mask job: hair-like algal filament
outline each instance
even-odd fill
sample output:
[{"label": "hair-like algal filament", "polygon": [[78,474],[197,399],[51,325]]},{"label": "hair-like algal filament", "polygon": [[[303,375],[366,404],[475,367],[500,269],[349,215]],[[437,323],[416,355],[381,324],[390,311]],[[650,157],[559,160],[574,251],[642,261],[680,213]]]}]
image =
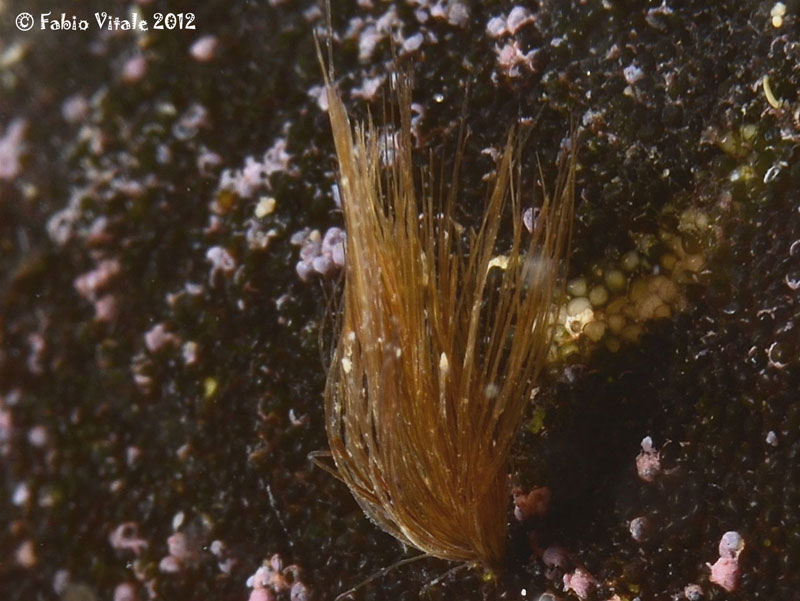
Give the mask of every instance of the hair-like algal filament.
[{"label": "hair-like algal filament", "polygon": [[[504,556],[509,495],[507,477],[510,447],[550,347],[553,297],[559,285],[560,262],[569,246],[574,195],[575,143],[562,157],[555,189],[545,195],[532,233],[522,225],[520,201],[519,144],[514,130],[508,134],[479,228],[464,236],[453,217],[458,197],[457,171],[443,199],[433,194],[444,188],[413,166],[409,82],[406,74],[395,74],[396,135],[381,137],[371,122],[352,127],[337,88],[326,74],[329,113],[339,166],[339,187],[347,234],[343,314],[325,391],[326,427],[332,454],[339,474],[367,515],[378,525],[404,543],[438,558],[479,563],[493,570],[501,566]],[[503,249],[497,249],[501,222],[510,222],[512,229]]]}]

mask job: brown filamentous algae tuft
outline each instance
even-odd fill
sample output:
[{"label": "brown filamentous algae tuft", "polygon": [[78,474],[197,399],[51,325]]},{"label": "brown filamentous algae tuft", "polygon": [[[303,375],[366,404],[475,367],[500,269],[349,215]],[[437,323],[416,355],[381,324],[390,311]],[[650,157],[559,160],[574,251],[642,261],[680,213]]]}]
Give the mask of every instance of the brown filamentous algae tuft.
[{"label": "brown filamentous algae tuft", "polygon": [[[381,136],[371,121],[352,128],[337,88],[326,73],[329,113],[339,166],[339,186],[347,233],[343,316],[325,390],[327,436],[337,471],[367,515],[384,530],[428,556],[478,564],[492,570],[501,567],[505,555],[508,502],[508,460],[510,447],[551,345],[553,295],[561,287],[561,263],[570,243],[576,161],[574,136],[561,160],[556,185],[544,199],[531,233],[524,228],[520,203],[520,142],[516,131],[509,132],[479,228],[464,238],[453,217],[458,198],[458,170],[463,144],[459,144],[452,181],[442,185],[425,170],[418,188],[411,149],[410,82],[405,74],[394,75],[398,125],[394,136]],[[508,203],[511,207],[513,229],[510,244],[497,259],[498,233]]]}]

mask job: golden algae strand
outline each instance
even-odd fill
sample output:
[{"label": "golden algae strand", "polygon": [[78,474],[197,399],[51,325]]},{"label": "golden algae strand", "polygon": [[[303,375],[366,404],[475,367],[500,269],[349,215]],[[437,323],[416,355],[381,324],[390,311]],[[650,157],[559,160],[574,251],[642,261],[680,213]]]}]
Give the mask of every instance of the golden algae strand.
[{"label": "golden algae strand", "polygon": [[[336,469],[368,517],[405,544],[442,559],[477,563],[496,570],[504,559],[509,493],[507,479],[509,451],[531,392],[550,348],[553,294],[560,287],[560,262],[568,247],[572,222],[575,164],[574,140],[561,162],[553,194],[546,194],[533,230],[528,234],[521,219],[518,135],[509,132],[479,228],[464,238],[452,217],[457,198],[457,168],[445,199],[433,197],[440,186],[426,171],[417,187],[412,152],[409,79],[397,74],[394,94],[399,115],[396,136],[381,137],[372,123],[351,125],[337,88],[326,73],[329,113],[339,167],[339,188],[347,233],[343,315],[325,390],[326,429]],[[498,235],[509,204],[512,217],[510,247],[503,248],[504,268],[495,272]]]}]

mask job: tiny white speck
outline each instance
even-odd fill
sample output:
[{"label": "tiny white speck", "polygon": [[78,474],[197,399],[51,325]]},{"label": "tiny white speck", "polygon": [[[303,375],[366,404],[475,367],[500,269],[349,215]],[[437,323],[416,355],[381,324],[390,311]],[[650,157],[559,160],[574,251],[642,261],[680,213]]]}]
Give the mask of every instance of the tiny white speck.
[{"label": "tiny white speck", "polygon": [[447,374],[449,371],[449,363],[446,355],[443,351],[440,356],[439,368],[442,374]]}]

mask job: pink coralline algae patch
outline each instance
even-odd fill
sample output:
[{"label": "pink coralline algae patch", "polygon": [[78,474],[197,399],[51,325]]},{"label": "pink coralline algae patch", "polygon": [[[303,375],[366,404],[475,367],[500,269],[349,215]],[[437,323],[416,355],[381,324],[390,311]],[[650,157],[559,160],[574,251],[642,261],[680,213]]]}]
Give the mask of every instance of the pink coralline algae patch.
[{"label": "pink coralline algae patch", "polygon": [[264,154],[260,161],[250,156],[246,157],[244,166],[240,169],[233,170],[229,169],[223,171],[219,186],[220,190],[227,190],[235,192],[241,198],[252,198],[259,190],[270,189],[269,178],[274,174],[280,172],[291,172],[290,165],[292,156],[287,152],[287,140],[279,137]]},{"label": "pink coralline algae patch", "polygon": [[[578,564],[566,549],[557,545],[552,545],[543,550],[537,548],[532,540],[532,545],[536,551],[537,555],[545,567],[545,575],[555,587],[563,587],[564,593],[573,593],[569,598],[577,597],[583,601],[589,598],[600,599],[595,594],[599,581],[584,567]],[[562,599],[562,597],[551,594],[554,601]],[[542,600],[546,597],[542,596]]]},{"label": "pink coralline algae patch", "polygon": [[183,345],[181,349],[182,355],[183,360],[186,365],[192,365],[196,363],[198,358],[198,354],[199,346],[196,342],[192,341],[188,341]]},{"label": "pink coralline algae patch", "polygon": [[167,346],[178,346],[181,342],[180,338],[168,331],[163,323],[159,323],[145,333],[145,344],[150,352],[155,352]]},{"label": "pink coralline algae patch", "polygon": [[651,525],[649,518],[645,516],[640,516],[631,520],[629,524],[629,531],[633,539],[637,542],[642,542],[647,539]]},{"label": "pink coralline algae patch", "polygon": [[148,541],[140,537],[138,531],[138,524],[135,522],[126,522],[121,524],[109,534],[109,544],[116,550],[129,550],[138,555],[149,546]]},{"label": "pink coralline algae patch", "polygon": [[426,2],[422,2],[419,4],[426,4],[430,5],[429,10],[431,17],[447,21],[452,26],[463,28],[469,24],[470,14],[469,9],[467,5],[457,0],[440,1],[432,5]]},{"label": "pink coralline algae patch", "polygon": [[410,53],[415,51],[419,49],[422,45],[425,39],[422,33],[416,33],[403,40],[402,49],[404,53]]},{"label": "pink coralline algae patch", "polygon": [[164,573],[176,573],[181,572],[182,566],[178,559],[171,555],[169,555],[162,558],[159,563],[159,570]]},{"label": "pink coralline algae patch", "polygon": [[508,78],[515,78],[521,76],[523,68],[529,71],[534,71],[534,60],[538,51],[536,48],[525,50],[519,39],[513,37],[519,31],[530,24],[536,24],[536,16],[528,9],[522,6],[515,6],[508,15],[502,14],[492,17],[486,25],[486,32],[490,37],[498,39],[498,44],[495,49],[497,56],[497,65],[501,73]]},{"label": "pink coralline algae patch", "polygon": [[35,550],[35,546],[32,540],[28,539],[18,546],[15,552],[15,559],[18,565],[24,568],[32,568],[37,564],[38,560]]},{"label": "pink coralline algae patch", "polygon": [[487,32],[490,36],[495,38],[510,34],[513,35],[526,25],[535,21],[535,17],[527,8],[520,6],[515,6],[510,12],[507,17],[502,15],[491,18],[487,24]]},{"label": "pink coralline algae patch", "polygon": [[27,435],[28,442],[33,446],[38,448],[42,448],[46,446],[49,438],[45,427],[37,424],[28,430]]},{"label": "pink coralline algae patch", "polygon": [[28,356],[26,360],[26,365],[29,371],[34,374],[41,374],[44,370],[44,360],[47,349],[47,341],[44,335],[40,332],[33,332],[27,336],[29,352]]},{"label": "pink coralline algae patch", "polygon": [[323,237],[318,230],[311,231],[307,229],[295,233],[291,238],[291,243],[296,246],[300,246],[300,260],[296,266],[297,273],[301,280],[308,281],[313,274],[325,276],[336,271],[344,266],[346,233],[336,226],[328,229]]},{"label": "pink coralline algae patch", "polygon": [[120,273],[121,267],[119,262],[115,259],[104,259],[98,263],[94,269],[79,276],[73,281],[73,285],[78,294],[87,300],[93,301],[97,300],[99,293]]},{"label": "pink coralline algae patch", "polygon": [[641,68],[636,65],[632,63],[623,69],[623,75],[625,80],[629,85],[633,86],[639,81],[644,78],[644,73]]},{"label": "pink coralline algae patch", "polygon": [[319,108],[323,111],[327,111],[329,107],[327,93],[324,87],[320,85],[314,85],[307,91],[307,95],[314,100]]},{"label": "pink coralline algae patch", "polygon": [[653,482],[657,476],[661,473],[662,469],[659,452],[654,449],[652,438],[648,436],[643,439],[641,443],[641,451],[636,458],[636,466],[639,477],[646,482]]},{"label": "pink coralline algae patch", "polygon": [[707,564],[710,570],[710,581],[729,592],[735,591],[738,587],[741,570],[739,562],[739,557],[745,546],[744,540],[738,532],[734,531],[728,531],[722,536],[718,547],[719,557],[713,565]]},{"label": "pink coralline algae patch", "polygon": [[94,304],[95,312],[95,320],[99,322],[112,322],[118,317],[118,300],[112,295],[108,294],[97,299]]},{"label": "pink coralline algae patch", "polygon": [[721,557],[737,559],[744,548],[744,540],[738,532],[734,531],[727,531],[722,537],[718,546],[718,551]]},{"label": "pink coralline algae patch", "polygon": [[222,158],[219,154],[204,147],[202,148],[197,157],[196,162],[197,168],[201,175],[208,176],[211,174],[212,170],[222,164]]},{"label": "pink coralline algae patch", "polygon": [[740,573],[739,563],[736,559],[720,557],[713,565],[709,564],[710,572],[710,581],[729,592],[736,590],[739,581]]},{"label": "pink coralline algae patch", "polygon": [[276,597],[274,593],[271,589],[261,588],[255,588],[251,593],[249,597],[248,601],[274,601]]},{"label": "pink coralline algae patch", "polygon": [[190,55],[199,62],[207,62],[213,59],[219,42],[217,37],[213,35],[207,35],[200,38],[193,43],[190,48]]},{"label": "pink coralline algae patch", "polygon": [[572,591],[576,596],[582,600],[587,599],[594,588],[596,584],[596,580],[589,572],[579,566],[571,573],[565,574],[563,578],[564,590],[568,592]]},{"label": "pink coralline algae patch", "polygon": [[399,30],[399,23],[396,6],[390,6],[382,15],[375,17],[371,16],[350,18],[347,30],[344,35],[345,39],[353,40],[357,42],[359,50],[359,59],[363,64],[369,61],[378,45],[394,31]]},{"label": "pink coralline algae patch", "polygon": [[568,554],[564,548],[557,546],[550,546],[543,551],[541,557],[542,561],[548,569],[566,569],[570,562]]},{"label": "pink coralline algae patch", "polygon": [[278,236],[278,230],[267,226],[262,219],[252,218],[247,221],[248,228],[246,232],[245,237],[249,249],[254,251],[265,250],[267,249],[272,239]]},{"label": "pink coralline algae patch", "polygon": [[194,103],[186,109],[172,126],[172,132],[175,137],[180,140],[190,140],[194,138],[201,129],[211,127],[211,123],[208,110],[202,105],[198,103]]},{"label": "pink coralline algae patch", "polygon": [[[411,53],[420,49],[424,43],[436,43],[438,39],[437,34],[429,28],[428,23],[434,20],[445,22],[452,27],[465,28],[470,24],[470,11],[468,3],[457,0],[409,0],[420,28],[409,35],[404,29],[407,24],[399,17],[396,5],[391,5],[380,15],[361,15],[351,18],[343,35],[343,39],[357,44],[360,63],[369,63],[376,51],[389,38],[402,55]],[[367,1],[360,3],[364,6],[373,7],[375,3]]]},{"label": "pink coralline algae patch", "polygon": [[500,69],[506,76],[512,78],[519,77],[522,73],[519,67],[524,67],[532,72],[533,68],[533,61],[536,54],[536,49],[524,52],[520,44],[516,39],[501,46],[496,48],[497,58],[497,62]]},{"label": "pink coralline algae patch", "polygon": [[367,25],[359,36],[359,60],[362,62],[367,62],[372,56],[376,47],[386,36],[385,32],[380,31],[375,25]]},{"label": "pink coralline algae patch", "polygon": [[65,592],[70,582],[71,577],[69,571],[65,569],[58,569],[54,575],[52,581],[52,589],[57,595],[62,596]]},{"label": "pink coralline algae patch", "polygon": [[182,532],[175,532],[167,538],[168,555],[162,558],[159,564],[159,570],[166,573],[175,573],[180,571],[185,567],[190,567],[196,565],[199,561],[201,553],[201,547],[200,540],[196,537],[188,536]]},{"label": "pink coralline algae patch", "polygon": [[70,123],[77,123],[84,120],[89,115],[90,107],[89,103],[85,96],[80,94],[76,94],[69,97],[61,104],[61,113],[63,118]]},{"label": "pink coralline algae patch", "polygon": [[364,79],[361,86],[352,90],[351,95],[355,98],[359,98],[368,101],[373,100],[385,80],[384,75],[377,75],[379,76]]},{"label": "pink coralline algae patch", "polygon": [[532,517],[542,516],[547,512],[552,494],[549,488],[545,487],[537,487],[526,493],[521,488],[516,488],[512,491],[515,506],[514,511],[515,518],[519,521],[523,521]]},{"label": "pink coralline algae patch", "polygon": [[215,246],[208,249],[206,254],[206,258],[211,264],[211,268],[209,276],[209,282],[213,283],[218,274],[228,275],[236,268],[236,262],[232,255],[223,247],[219,246]]},{"label": "pink coralline algae patch", "polygon": [[132,583],[121,583],[115,587],[113,601],[138,601],[139,598],[137,594],[136,589]]},{"label": "pink coralline algae patch", "polygon": [[[178,512],[173,519],[173,533],[167,537],[166,542],[168,554],[159,561],[159,570],[163,573],[177,573],[189,568],[193,568],[211,559],[213,555],[208,552],[209,527],[207,523],[201,519],[197,519],[184,526],[185,516],[183,512]],[[224,547],[220,540],[220,544]]]},{"label": "pink coralline algae patch", "polygon": [[214,557],[216,557],[218,561],[217,565],[219,569],[223,574],[230,575],[234,567],[238,562],[236,558],[232,555],[230,551],[223,541],[216,539],[209,546],[209,550]]},{"label": "pink coralline algae patch", "polygon": [[27,127],[27,123],[24,119],[18,118],[11,121],[4,134],[0,139],[0,180],[13,181],[21,171],[20,157],[23,151],[23,143],[24,135]]},{"label": "pink coralline algae patch", "polygon": [[526,8],[522,6],[515,6],[510,12],[506,21],[508,32],[513,35],[524,26],[535,21],[534,15]]},{"label": "pink coralline algae patch", "polygon": [[129,59],[123,64],[120,76],[121,79],[124,83],[131,84],[138,82],[146,75],[148,66],[145,57],[139,54],[137,54]]},{"label": "pink coralline algae patch", "polygon": [[311,598],[309,588],[300,580],[301,570],[299,566],[292,564],[284,567],[283,560],[279,555],[275,554],[270,559],[265,561],[247,581],[247,586],[253,589],[250,594],[248,601],[274,601],[279,593],[284,593],[288,591],[291,601],[307,601]]},{"label": "pink coralline algae patch", "polygon": [[0,456],[4,456],[8,454],[8,445],[13,429],[13,420],[11,412],[4,404],[1,396],[0,398]]}]

